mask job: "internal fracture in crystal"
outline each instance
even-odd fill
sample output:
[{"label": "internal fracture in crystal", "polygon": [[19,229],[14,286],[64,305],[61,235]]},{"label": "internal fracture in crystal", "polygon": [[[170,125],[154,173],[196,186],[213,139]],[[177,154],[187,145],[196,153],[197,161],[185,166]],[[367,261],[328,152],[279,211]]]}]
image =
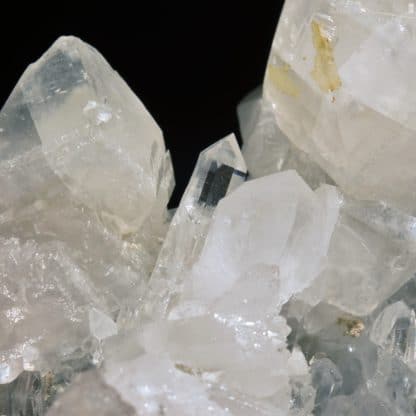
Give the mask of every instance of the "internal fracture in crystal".
[{"label": "internal fracture in crystal", "polygon": [[172,187],[172,170],[169,157],[165,150],[162,133],[143,105],[119,76],[96,50],[76,38],[59,38],[42,58],[27,69],[0,114],[0,184],[2,191],[0,206],[0,327],[3,335],[0,340],[0,383],[12,382],[23,370],[45,372],[61,368],[66,363],[90,357],[91,364],[99,364],[99,344],[95,342],[117,333],[118,322],[122,323],[126,316],[133,316],[158,253],[159,239],[165,233],[166,207]]},{"label": "internal fracture in crystal", "polygon": [[314,1],[286,0],[261,87],[244,99],[238,109],[244,152],[231,134],[203,151],[178,208],[170,215],[166,208],[173,185],[173,171],[161,130],[138,98],[96,50],[74,37],[62,37],[35,63],[26,70],[0,114],[0,414],[19,416],[118,414],[160,416],[230,415],[241,416],[411,416],[416,408],[416,247],[415,160],[413,111],[415,6],[407,0]]}]

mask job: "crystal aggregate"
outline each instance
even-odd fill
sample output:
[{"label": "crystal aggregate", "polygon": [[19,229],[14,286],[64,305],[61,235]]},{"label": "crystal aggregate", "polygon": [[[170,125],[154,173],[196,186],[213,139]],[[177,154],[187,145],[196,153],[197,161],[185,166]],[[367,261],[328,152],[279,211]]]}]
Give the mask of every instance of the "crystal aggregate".
[{"label": "crystal aggregate", "polygon": [[174,185],[173,165],[160,128],[141,101],[95,49],[76,37],[61,37],[22,76],[0,114],[0,415],[15,416],[97,415],[376,416],[410,416],[416,414],[416,201],[413,97],[416,24],[415,5],[407,0],[286,0],[275,36],[262,87],[248,95],[238,107],[243,150],[232,133],[202,151],[178,208],[170,212],[167,207]]}]

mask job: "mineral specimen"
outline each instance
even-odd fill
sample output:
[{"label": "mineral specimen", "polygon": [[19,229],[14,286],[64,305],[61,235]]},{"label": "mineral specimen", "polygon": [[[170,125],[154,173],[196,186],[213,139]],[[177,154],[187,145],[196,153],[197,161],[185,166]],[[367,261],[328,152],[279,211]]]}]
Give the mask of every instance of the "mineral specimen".
[{"label": "mineral specimen", "polygon": [[416,405],[416,218],[413,128],[415,6],[405,0],[287,0],[275,37],[263,86],[243,100],[238,109],[244,145],[242,154],[232,134],[203,150],[179,206],[171,216],[166,209],[173,183],[173,170],[161,131],[144,106],[96,50],[74,37],[60,38],[42,58],[27,69],[0,114],[0,415],[15,416],[71,415],[270,416],[414,416]]},{"label": "mineral specimen", "polygon": [[123,402],[117,392],[106,384],[99,373],[94,371],[88,371],[78,375],[71,385],[54,403],[48,412],[48,416],[109,416],[119,415],[126,416],[133,416],[137,415],[134,408]]},{"label": "mineral specimen", "polygon": [[262,98],[261,90],[255,90],[244,99],[238,107],[238,111],[240,123],[240,128],[244,142],[243,153],[247,163],[251,178],[256,178],[270,174],[290,169],[296,170],[309,185],[314,189],[318,188],[321,184],[329,183],[334,184],[331,179],[316,163],[312,161],[309,155],[294,146],[284,134],[279,127],[276,121],[274,112],[272,107],[268,101]]},{"label": "mineral specimen", "polygon": [[94,364],[100,361],[98,341],[117,332],[117,327],[134,316],[158,252],[159,240],[165,231],[166,209],[173,179],[169,156],[166,152],[161,131],[139,100],[96,50],[75,38],[60,38],[42,58],[27,69],[0,114],[0,185],[2,192],[0,203],[0,330],[0,383],[8,383],[14,380],[22,370],[47,372],[66,367],[75,360],[85,360]]},{"label": "mineral specimen", "polygon": [[232,134],[202,152],[198,161],[191,179],[178,208],[172,220],[150,281],[146,305],[147,313],[153,318],[166,315],[172,307],[175,298],[181,294],[184,280],[194,262],[198,257],[204,242],[214,209],[221,198],[245,181],[247,174],[246,166],[235,138]]},{"label": "mineral specimen", "polygon": [[414,142],[413,99],[415,43],[416,19],[414,3],[407,0],[351,0],[314,0],[308,1],[288,0],[285,4],[273,44],[266,75],[264,89],[265,95],[272,104],[279,126],[293,144],[306,153],[316,162],[346,191],[359,198],[375,200],[384,200],[415,215],[415,174],[416,150]]}]

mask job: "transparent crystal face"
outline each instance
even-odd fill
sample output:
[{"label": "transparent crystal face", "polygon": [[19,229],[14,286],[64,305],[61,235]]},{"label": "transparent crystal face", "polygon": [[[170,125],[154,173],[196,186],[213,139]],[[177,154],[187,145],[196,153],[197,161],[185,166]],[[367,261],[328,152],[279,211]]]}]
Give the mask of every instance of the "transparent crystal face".
[{"label": "transparent crystal face", "polygon": [[0,181],[2,192],[0,207],[0,328],[3,335],[0,341],[0,383],[12,383],[22,371],[40,371],[41,381],[49,371],[60,372],[78,362],[81,368],[99,364],[101,360],[100,341],[117,333],[120,327],[135,320],[135,312],[140,306],[138,300],[144,294],[145,284],[151,273],[166,226],[166,206],[171,192],[173,176],[169,156],[166,152],[161,131],[139,100],[96,50],[76,38],[59,38],[41,59],[27,69],[0,114]]},{"label": "transparent crystal face", "polygon": [[414,129],[412,112],[414,107],[412,89],[414,81],[412,66],[414,51],[414,33],[416,25],[413,2],[373,1],[286,1],[274,40],[264,84],[264,96],[272,103],[279,126],[293,144],[308,154],[316,162],[347,192],[362,199],[383,200],[414,214],[414,142],[412,138]]},{"label": "transparent crystal face", "polygon": [[94,48],[73,37],[61,37],[39,60],[27,69],[0,114],[0,414],[17,416],[121,414],[125,415],[346,416],[410,416],[416,409],[416,250],[413,157],[413,49],[415,9],[413,2],[380,0],[287,0],[276,34],[262,89],[250,94],[238,107],[244,145],[242,153],[233,134],[202,151],[179,206],[169,214],[166,207],[173,185],[173,168],[159,127],[132,91]]},{"label": "transparent crystal face", "polygon": [[179,205],[172,220],[151,277],[145,306],[146,314],[152,319],[161,315],[166,316],[173,307],[183,289],[183,284],[204,243],[206,235],[214,210],[220,199],[231,192],[245,181],[247,174],[246,166],[234,135],[230,135],[211,146],[201,153],[192,176]]}]

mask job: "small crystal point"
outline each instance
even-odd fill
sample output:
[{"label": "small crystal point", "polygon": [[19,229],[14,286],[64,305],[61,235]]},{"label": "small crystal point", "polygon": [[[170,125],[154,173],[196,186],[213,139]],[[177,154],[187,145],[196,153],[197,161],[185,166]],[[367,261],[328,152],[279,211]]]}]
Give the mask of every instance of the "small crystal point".
[{"label": "small crystal point", "polygon": [[202,247],[215,207],[222,198],[239,186],[245,181],[247,174],[247,168],[235,137],[232,133],[201,152],[192,176],[173,218],[150,280],[149,292],[146,304],[147,314],[154,318],[160,314],[164,315],[173,307],[172,302],[181,292],[183,282],[190,270]]}]

